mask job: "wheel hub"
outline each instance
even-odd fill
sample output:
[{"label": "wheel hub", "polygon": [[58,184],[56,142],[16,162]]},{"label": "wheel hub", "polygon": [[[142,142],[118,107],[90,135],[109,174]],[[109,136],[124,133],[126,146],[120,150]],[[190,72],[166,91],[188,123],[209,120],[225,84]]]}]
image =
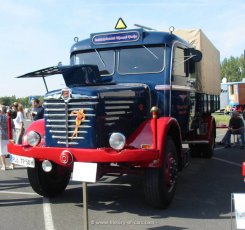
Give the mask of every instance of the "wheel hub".
[{"label": "wheel hub", "polygon": [[171,192],[171,191],[174,187],[176,183],[178,170],[177,167],[177,163],[175,159],[172,155],[169,155],[167,159],[166,164],[165,175],[166,183],[169,189],[169,192]]}]

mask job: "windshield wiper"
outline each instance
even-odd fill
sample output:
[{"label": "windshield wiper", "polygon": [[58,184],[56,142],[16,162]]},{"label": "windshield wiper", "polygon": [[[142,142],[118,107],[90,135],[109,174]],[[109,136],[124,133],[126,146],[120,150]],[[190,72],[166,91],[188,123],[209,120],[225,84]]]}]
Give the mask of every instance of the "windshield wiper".
[{"label": "windshield wiper", "polygon": [[158,56],[154,54],[150,49],[143,45],[144,48],[154,57],[158,60],[160,58],[156,57]]},{"label": "windshield wiper", "polygon": [[95,51],[98,56],[104,67],[106,67],[106,66],[101,56],[97,50],[95,48]]}]

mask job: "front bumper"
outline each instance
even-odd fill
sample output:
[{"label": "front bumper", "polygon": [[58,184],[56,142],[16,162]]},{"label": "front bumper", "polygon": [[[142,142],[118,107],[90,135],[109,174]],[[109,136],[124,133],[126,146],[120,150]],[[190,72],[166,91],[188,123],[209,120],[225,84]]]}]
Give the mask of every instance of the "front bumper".
[{"label": "front bumper", "polygon": [[115,151],[114,149],[108,148],[89,149],[67,148],[66,147],[62,148],[41,146],[32,147],[28,146],[28,147],[11,143],[8,143],[8,152],[16,155],[34,158],[36,160],[49,160],[61,165],[66,165],[62,159],[63,158],[62,154],[65,150],[71,153],[72,159],[71,163],[75,161],[78,162],[84,162],[107,163],[122,163],[122,162],[140,166],[145,167],[159,167],[159,150],[147,149],[125,149],[121,151]]}]

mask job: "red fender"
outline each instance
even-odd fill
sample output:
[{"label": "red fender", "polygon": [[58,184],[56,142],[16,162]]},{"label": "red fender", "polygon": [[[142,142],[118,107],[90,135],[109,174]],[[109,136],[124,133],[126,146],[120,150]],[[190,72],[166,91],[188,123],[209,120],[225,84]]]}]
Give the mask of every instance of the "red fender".
[{"label": "red fender", "polygon": [[242,176],[244,176],[245,178],[245,162],[243,162],[242,167]]},{"label": "red fender", "polygon": [[[167,135],[169,135],[173,136],[174,141],[175,141],[178,154],[181,154],[181,148],[182,150],[181,141],[181,135],[180,128],[177,121],[174,118],[170,117],[162,117],[158,119],[157,120],[157,150],[159,150],[159,156],[158,158],[160,166],[162,162],[162,154],[165,147],[165,142],[164,140],[166,139]],[[135,132],[129,137],[127,141],[127,145],[137,148],[142,148],[142,145],[146,145],[153,146],[154,131],[155,127],[154,123],[154,119],[149,119],[141,124]]]},{"label": "red fender", "polygon": [[[213,129],[216,130],[216,127],[212,127],[215,126],[215,118],[212,116],[208,116],[203,118],[205,119],[203,120],[206,120],[208,124],[207,130],[208,130],[207,134],[205,138],[206,139],[210,142],[208,143],[211,144],[212,140],[212,135]],[[216,136],[216,133],[215,134]]]},{"label": "red fender", "polygon": [[[34,131],[40,134],[41,136],[41,143],[39,144],[44,145],[45,145],[45,139],[44,141],[45,131],[45,124],[44,119],[39,119],[39,120],[32,122],[28,127],[25,132],[25,134],[31,131]],[[25,138],[23,138],[22,144],[25,145],[29,145],[26,142]]]},{"label": "red fender", "polygon": [[157,120],[157,149],[159,149],[159,153],[160,153],[159,157],[160,161],[160,165],[161,165],[163,157],[162,156],[165,146],[165,141],[167,136],[171,136],[173,139],[173,140],[175,143],[178,155],[181,156],[182,154],[182,141],[180,128],[178,123],[176,119],[171,117],[162,117]]}]

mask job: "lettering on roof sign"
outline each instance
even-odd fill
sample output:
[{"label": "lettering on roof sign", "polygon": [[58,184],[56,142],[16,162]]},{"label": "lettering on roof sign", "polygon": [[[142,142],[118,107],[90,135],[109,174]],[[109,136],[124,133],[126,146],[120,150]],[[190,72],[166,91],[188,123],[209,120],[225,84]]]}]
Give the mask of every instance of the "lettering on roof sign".
[{"label": "lettering on roof sign", "polygon": [[127,42],[131,42],[138,41],[140,37],[140,35],[138,31],[128,31],[126,32],[113,33],[103,34],[98,34],[92,37],[92,41],[95,45],[102,44],[118,43]]},{"label": "lettering on roof sign", "polygon": [[115,29],[126,29],[127,27],[125,23],[122,18],[119,18],[116,24]]}]

